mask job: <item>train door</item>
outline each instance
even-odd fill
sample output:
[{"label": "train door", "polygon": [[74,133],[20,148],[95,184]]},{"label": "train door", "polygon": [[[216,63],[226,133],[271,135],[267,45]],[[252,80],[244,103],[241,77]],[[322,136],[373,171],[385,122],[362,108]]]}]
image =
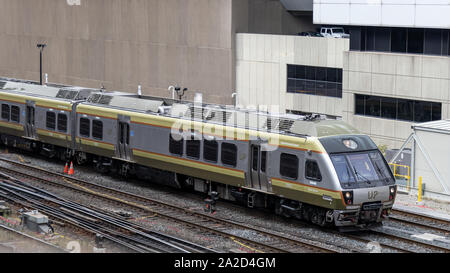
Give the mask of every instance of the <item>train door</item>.
[{"label": "train door", "polygon": [[35,139],[36,137],[35,115],[35,103],[32,101],[27,101],[26,103],[25,116],[25,137]]},{"label": "train door", "polygon": [[130,118],[129,116],[125,116],[119,115],[118,122],[118,141],[117,145],[116,152],[117,157],[126,160],[131,161],[132,159],[132,152],[130,144],[131,131],[130,130]]},{"label": "train door", "polygon": [[251,140],[250,145],[250,159],[249,174],[247,184],[247,186],[258,190],[267,191],[271,191],[271,187],[268,182],[267,170],[268,168],[268,153],[265,148],[267,144],[260,141],[252,142]]}]

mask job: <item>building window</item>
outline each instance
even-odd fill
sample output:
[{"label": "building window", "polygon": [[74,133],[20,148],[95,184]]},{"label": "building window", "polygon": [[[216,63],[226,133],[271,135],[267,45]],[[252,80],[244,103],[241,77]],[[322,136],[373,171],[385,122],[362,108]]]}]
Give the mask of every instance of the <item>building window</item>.
[{"label": "building window", "polygon": [[367,51],[384,51],[400,53],[428,54],[445,56],[450,55],[449,36],[449,29],[408,28],[392,27],[378,27],[364,26],[356,27],[347,27],[347,31],[351,34],[350,39],[350,50]]},{"label": "building window", "polygon": [[222,150],[221,159],[223,164],[231,166],[236,167],[237,163],[237,149],[236,145],[229,143],[222,143]]},{"label": "building window", "polygon": [[20,108],[17,106],[11,106],[11,121],[13,121],[19,123],[20,123]]},{"label": "building window", "polygon": [[99,120],[93,120],[92,125],[92,137],[96,139],[102,140],[103,138],[103,122]]},{"label": "building window", "polygon": [[80,118],[80,128],[79,132],[81,136],[88,137],[90,137],[90,120],[86,118]]},{"label": "building window", "polygon": [[46,115],[46,125],[47,129],[55,130],[56,128],[56,114],[53,112],[47,112]]},{"label": "building window", "polygon": [[58,131],[63,132],[67,132],[67,115],[65,114],[58,114]]},{"label": "building window", "polygon": [[173,154],[180,155],[180,156],[183,155],[183,147],[184,149],[183,143],[183,139],[182,135],[178,135],[174,138],[172,135],[172,133],[170,133],[169,136],[169,152]]},{"label": "building window", "polygon": [[405,121],[421,122],[425,122],[437,120],[441,120],[442,116],[442,104],[434,102],[421,101],[384,97],[374,96],[355,94],[355,114],[360,115]]},{"label": "building window", "polygon": [[204,151],[203,156],[205,160],[213,162],[217,162],[218,160],[218,142],[214,140],[208,141],[210,140],[204,140]]},{"label": "building window", "polygon": [[305,177],[310,180],[319,181],[323,180],[322,179],[321,173],[318,165],[316,161],[308,160],[307,160],[305,164]]},{"label": "building window", "polygon": [[298,168],[299,160],[297,156],[295,155],[290,154],[282,153],[280,157],[280,175],[287,178],[295,180],[298,178]]},{"label": "building window", "polygon": [[9,121],[10,119],[10,106],[6,104],[2,104],[1,111],[2,111],[1,115],[2,119]]},{"label": "building window", "polygon": [[288,65],[287,93],[297,93],[313,95],[325,96],[342,98],[342,69],[334,68],[320,67],[297,65]]}]

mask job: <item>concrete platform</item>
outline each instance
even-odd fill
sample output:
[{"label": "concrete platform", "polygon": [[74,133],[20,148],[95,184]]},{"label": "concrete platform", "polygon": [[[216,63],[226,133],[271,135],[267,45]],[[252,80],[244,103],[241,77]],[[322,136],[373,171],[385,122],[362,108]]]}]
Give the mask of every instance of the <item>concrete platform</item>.
[{"label": "concrete platform", "polygon": [[443,213],[426,205],[427,201],[426,201],[422,203],[424,204],[415,204],[395,202],[393,208],[396,210],[412,213],[428,217],[436,218],[436,219],[450,222],[450,214]]}]

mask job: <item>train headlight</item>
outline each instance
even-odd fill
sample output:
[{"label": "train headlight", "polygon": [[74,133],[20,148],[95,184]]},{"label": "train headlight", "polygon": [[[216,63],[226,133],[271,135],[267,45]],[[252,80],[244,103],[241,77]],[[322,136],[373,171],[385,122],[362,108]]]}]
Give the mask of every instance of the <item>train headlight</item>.
[{"label": "train headlight", "polygon": [[395,193],[395,188],[393,187],[390,188],[390,193],[393,194]]},{"label": "train headlight", "polygon": [[353,203],[353,192],[351,191],[345,191],[347,192],[343,192],[343,194],[344,200],[346,205],[352,205]]},{"label": "train headlight", "polygon": [[349,139],[345,139],[344,141],[343,139],[343,144],[348,148],[354,150],[358,148],[358,144],[353,140]]},{"label": "train headlight", "polygon": [[391,186],[389,192],[389,200],[393,200],[395,198],[396,192],[396,186]]}]

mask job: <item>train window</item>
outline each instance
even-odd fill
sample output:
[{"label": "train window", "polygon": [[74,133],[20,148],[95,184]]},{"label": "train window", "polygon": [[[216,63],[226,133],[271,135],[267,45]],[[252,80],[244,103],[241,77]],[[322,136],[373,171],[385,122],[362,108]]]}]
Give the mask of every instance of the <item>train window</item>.
[{"label": "train window", "polygon": [[1,111],[2,112],[1,115],[2,119],[8,120],[9,122],[10,116],[10,106],[6,104],[2,104]]},{"label": "train window", "polygon": [[200,157],[200,140],[197,139],[196,140],[194,135],[191,135],[191,138],[186,140],[186,154],[187,156],[192,158],[199,159]]},{"label": "train window", "polygon": [[228,165],[235,167],[237,164],[237,149],[236,145],[228,143],[222,143],[222,152],[221,159],[223,164]]},{"label": "train window", "polygon": [[305,177],[308,179],[317,181],[321,181],[322,179],[321,173],[318,165],[316,161],[308,160],[307,159],[305,166]]},{"label": "train window", "polygon": [[103,122],[99,120],[93,120],[92,127],[92,134],[93,138],[100,139],[100,140],[103,139]]},{"label": "train window", "polygon": [[67,115],[65,114],[58,114],[58,123],[57,128],[58,126],[58,131],[65,132],[67,132]]},{"label": "train window", "polygon": [[55,130],[56,128],[56,114],[53,112],[47,112],[46,115],[46,127],[49,129]]},{"label": "train window", "polygon": [[86,137],[90,137],[90,120],[86,118],[80,118],[80,127],[79,131],[80,135]]},{"label": "train window", "polygon": [[261,172],[265,173],[266,172],[267,158],[267,151],[262,151],[261,154]]},{"label": "train window", "polygon": [[20,123],[20,108],[17,106],[12,106],[11,109],[11,120],[15,122]]},{"label": "train window", "polygon": [[218,142],[214,140],[208,141],[210,140],[204,140],[204,153],[203,155],[205,160],[215,162],[219,161],[218,160]]},{"label": "train window", "polygon": [[171,132],[169,138],[169,151],[170,153],[179,155],[183,155],[183,139],[181,135],[177,135],[174,137]]},{"label": "train window", "polygon": [[280,174],[284,177],[285,177],[296,180],[298,177],[298,167],[299,161],[297,156],[295,155],[290,154],[282,153],[280,157]]}]

